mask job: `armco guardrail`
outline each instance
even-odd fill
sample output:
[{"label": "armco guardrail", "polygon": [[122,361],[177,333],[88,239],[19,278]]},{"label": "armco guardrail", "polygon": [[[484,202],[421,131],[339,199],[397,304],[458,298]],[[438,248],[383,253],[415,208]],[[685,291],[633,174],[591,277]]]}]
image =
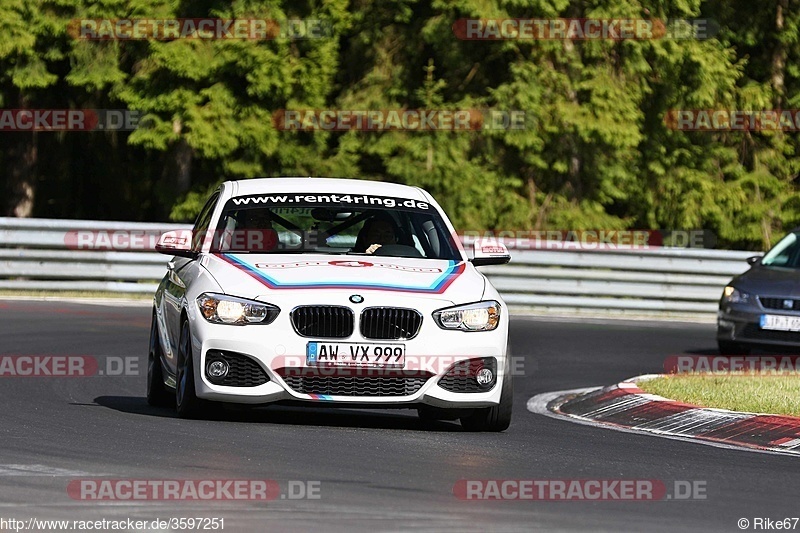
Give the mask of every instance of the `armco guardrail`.
[{"label": "armco guardrail", "polygon": [[[585,310],[643,313],[661,315],[714,314],[723,287],[732,276],[745,271],[749,267],[745,261],[753,252],[696,249],[655,248],[651,249],[578,251],[567,249],[512,250],[512,264],[482,268],[511,306],[528,308],[578,311]],[[94,239],[94,247],[105,243],[114,248],[114,239],[121,235],[125,238],[140,237],[143,249],[152,244],[159,232],[187,228],[184,225],[128,223],[93,221],[0,218],[0,289],[60,291],[107,291],[148,294],[154,291],[166,268],[167,257],[147,250],[113,251],[84,250],[82,240]]]},{"label": "armco guardrail", "polygon": [[0,290],[89,291],[153,294],[166,269],[167,257],[149,250],[103,251],[81,249],[86,236],[96,244],[108,243],[108,248],[119,248],[125,246],[115,246],[114,240],[118,238],[141,241],[133,243],[145,248],[163,231],[186,228],[186,225],[69,220],[0,218]]},{"label": "armco guardrail", "polygon": [[485,267],[483,271],[502,294],[508,304],[517,306],[577,310],[607,310],[661,314],[715,314],[723,288],[732,277],[747,270],[749,266],[744,259],[755,254],[751,252],[715,250],[662,248],[643,250],[570,251],[566,250],[529,250],[512,252],[512,263],[501,267]]}]

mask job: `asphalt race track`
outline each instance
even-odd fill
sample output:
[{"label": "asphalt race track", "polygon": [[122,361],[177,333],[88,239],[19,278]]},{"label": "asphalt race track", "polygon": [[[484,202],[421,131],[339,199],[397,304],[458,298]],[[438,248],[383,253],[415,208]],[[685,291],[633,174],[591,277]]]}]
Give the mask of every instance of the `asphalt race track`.
[{"label": "asphalt race track", "polygon": [[[714,353],[714,326],[708,324],[571,321],[519,318],[512,320],[511,337],[514,356],[525,356],[524,374],[515,378],[515,417],[510,430],[501,434],[464,433],[457,423],[443,422],[426,427],[412,411],[362,411],[279,407],[226,413],[220,420],[187,421],[177,419],[171,410],[148,407],[144,399],[149,310],[144,307],[82,305],[53,302],[0,300],[0,355],[84,355],[105,358],[139,357],[138,376],[66,378],[38,377],[0,377],[0,519],[146,519],[199,516],[224,518],[225,531],[389,530],[486,531],[550,530],[663,531],[694,530],[739,531],[738,519],[800,517],[800,461],[790,457],[724,449],[580,425],[527,412],[526,401],[538,393],[608,384],[639,374],[659,372],[666,356],[684,353]],[[453,495],[453,484],[462,479],[656,479],[672,487],[675,480],[705,482],[707,498],[687,501],[461,501]],[[120,479],[267,479],[277,481],[285,497],[290,481],[319,482],[319,499],[277,499],[267,502],[85,501],[73,498],[66,489],[72,480],[98,477]]]}]

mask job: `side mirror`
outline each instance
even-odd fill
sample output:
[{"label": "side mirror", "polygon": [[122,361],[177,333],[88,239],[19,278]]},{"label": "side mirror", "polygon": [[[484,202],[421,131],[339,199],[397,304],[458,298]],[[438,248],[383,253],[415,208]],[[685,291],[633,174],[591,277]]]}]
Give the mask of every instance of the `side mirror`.
[{"label": "side mirror", "polygon": [[476,266],[499,265],[508,263],[511,259],[510,253],[504,244],[491,241],[476,241],[473,245],[474,254],[471,262]]},{"label": "side mirror", "polygon": [[170,231],[162,234],[155,247],[155,251],[166,255],[184,257],[194,259],[198,254],[192,250],[192,230],[182,230],[180,231]]},{"label": "side mirror", "polygon": [[746,259],[747,263],[751,265],[759,264],[763,256],[751,256]]}]

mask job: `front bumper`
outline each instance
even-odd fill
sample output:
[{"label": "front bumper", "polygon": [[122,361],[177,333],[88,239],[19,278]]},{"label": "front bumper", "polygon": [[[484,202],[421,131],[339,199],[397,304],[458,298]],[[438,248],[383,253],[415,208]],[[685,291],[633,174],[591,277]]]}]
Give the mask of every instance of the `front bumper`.
[{"label": "front bumper", "polygon": [[[508,317],[505,313],[497,329],[489,332],[442,331],[432,320],[430,310],[426,310],[420,332],[410,340],[378,341],[362,338],[357,322],[351,337],[341,339],[308,338],[299,336],[291,325],[289,313],[284,310],[272,324],[239,327],[208,323],[196,313],[189,313],[193,342],[193,353],[201,355],[195,358],[195,380],[198,397],[214,401],[248,404],[265,404],[279,402],[335,403],[381,407],[411,407],[426,405],[442,408],[472,408],[493,406],[499,404],[503,381],[511,378],[507,356]],[[306,348],[309,341],[327,342],[392,344],[401,343],[406,346],[406,367],[399,371],[345,369],[341,371],[327,369],[328,373],[306,365]],[[256,362],[270,380],[256,386],[232,387],[212,383],[205,372],[207,361],[218,351],[242,354]],[[453,392],[442,387],[439,381],[456,363],[480,358],[492,358],[496,360],[495,382],[490,389],[478,392]],[[301,387],[297,375],[309,372],[316,373],[316,384],[336,385],[332,390],[350,389],[347,394],[323,394],[310,391],[308,386]],[[374,394],[374,387],[360,387],[359,376],[366,376],[373,380],[386,380],[381,386],[383,394]],[[398,374],[409,377],[406,386],[398,381]]]},{"label": "front bumper", "polygon": [[761,316],[766,314],[775,315],[783,315],[796,317],[800,316],[799,312],[766,309],[756,302],[749,304],[734,304],[722,305],[718,311],[717,324],[717,341],[732,342],[744,345],[751,345],[780,348],[800,348],[800,332],[769,330],[761,329],[760,324]]}]

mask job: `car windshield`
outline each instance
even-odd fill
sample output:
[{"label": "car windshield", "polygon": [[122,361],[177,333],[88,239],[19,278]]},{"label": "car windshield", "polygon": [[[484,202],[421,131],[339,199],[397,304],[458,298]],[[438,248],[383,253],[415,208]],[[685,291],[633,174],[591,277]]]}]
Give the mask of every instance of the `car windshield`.
[{"label": "car windshield", "polygon": [[[434,207],[416,200],[370,196],[289,194],[278,196],[249,196],[233,198],[227,202],[219,221],[212,246],[212,251],[238,253],[315,253],[386,256],[461,261],[461,256],[443,219]],[[359,199],[359,206],[353,199]]]},{"label": "car windshield", "polygon": [[761,264],[767,266],[793,268],[800,268],[800,239],[798,239],[798,235],[794,233],[790,233],[775,245],[764,257]]}]

